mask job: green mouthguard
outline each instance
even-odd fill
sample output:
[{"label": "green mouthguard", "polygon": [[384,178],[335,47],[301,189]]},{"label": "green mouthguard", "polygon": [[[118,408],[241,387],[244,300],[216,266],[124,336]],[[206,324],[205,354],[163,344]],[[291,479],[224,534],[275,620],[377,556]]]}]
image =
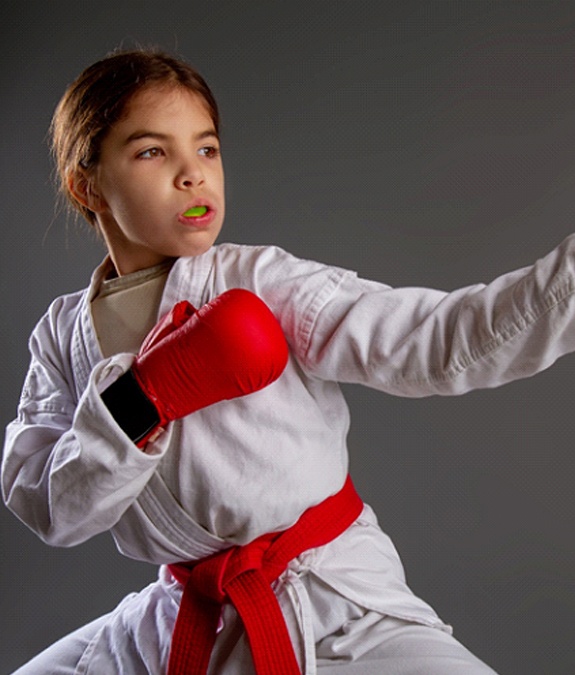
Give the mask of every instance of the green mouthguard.
[{"label": "green mouthguard", "polygon": [[208,210],[206,206],[196,206],[198,207],[193,207],[187,210],[183,215],[186,217],[198,217],[204,215],[207,211]]}]

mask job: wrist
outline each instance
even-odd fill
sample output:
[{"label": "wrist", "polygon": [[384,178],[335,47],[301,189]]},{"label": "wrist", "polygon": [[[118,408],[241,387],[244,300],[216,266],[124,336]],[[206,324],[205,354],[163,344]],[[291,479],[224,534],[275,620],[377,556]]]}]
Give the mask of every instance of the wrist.
[{"label": "wrist", "polygon": [[119,426],[133,442],[142,447],[161,423],[160,416],[155,406],[142,390],[135,377],[133,371],[131,368],[101,393],[101,398]]}]

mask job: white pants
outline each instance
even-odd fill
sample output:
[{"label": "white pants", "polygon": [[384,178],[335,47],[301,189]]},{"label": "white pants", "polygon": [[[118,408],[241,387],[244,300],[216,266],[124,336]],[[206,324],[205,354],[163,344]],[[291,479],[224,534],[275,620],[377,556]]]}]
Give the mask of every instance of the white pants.
[{"label": "white pants", "polygon": [[[496,675],[494,671],[474,656],[450,635],[437,629],[410,623],[389,617],[383,617],[376,623],[372,623],[369,642],[378,642],[354,661],[342,650],[345,646],[345,636],[320,641],[317,650],[317,663],[318,673],[340,675]],[[73,675],[78,672],[76,667],[87,646],[104,621],[103,617],[60,640],[16,671],[13,675]],[[233,666],[229,663],[224,669],[212,670],[216,674],[233,673],[245,675],[253,672],[251,662],[245,662],[245,653],[240,660],[236,660]],[[125,675],[129,673],[147,675],[151,672],[142,664],[131,666],[122,663],[115,673],[101,673],[101,675]],[[235,653],[235,659],[246,649],[243,644]]]},{"label": "white pants", "polygon": [[[332,624],[334,618],[327,603],[316,616],[313,628],[316,636],[321,636],[316,642],[316,663],[307,666],[307,672],[316,672],[320,675],[468,675],[496,675],[494,671],[474,656],[451,635],[439,629],[385,616],[350,605],[347,609],[347,619],[334,630]],[[16,671],[13,675],[77,675],[82,672],[97,675],[161,675],[166,671],[167,652],[151,644],[148,654],[134,645],[119,645],[117,641],[132,641],[132,636],[125,632],[109,628],[114,624],[116,611],[93,622],[63,638]],[[252,675],[253,668],[248,646],[239,620],[232,607],[226,606],[224,613],[224,628],[218,636],[209,671],[214,675]],[[103,667],[100,661],[89,658],[90,648],[98,636],[107,633],[110,649],[120,654],[112,665],[108,657]],[[125,612],[130,610],[128,598],[123,604]]]}]

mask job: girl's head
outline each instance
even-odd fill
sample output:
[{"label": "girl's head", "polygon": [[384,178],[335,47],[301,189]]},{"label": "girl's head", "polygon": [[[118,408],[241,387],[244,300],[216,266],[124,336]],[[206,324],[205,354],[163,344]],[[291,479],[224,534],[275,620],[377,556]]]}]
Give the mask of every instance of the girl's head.
[{"label": "girl's head", "polygon": [[87,68],[68,89],[57,107],[52,124],[53,149],[63,192],[75,208],[101,232],[119,275],[154,264],[165,258],[201,254],[214,243],[223,222],[224,208],[223,172],[219,148],[219,117],[216,102],[208,86],[198,73],[186,63],[158,51],[118,52]]},{"label": "girl's head", "polygon": [[130,100],[144,88],[158,86],[173,86],[185,88],[201,97],[205,103],[215,129],[219,133],[220,118],[216,101],[209,87],[200,74],[187,63],[158,50],[117,51],[85,69],[68,88],[57,106],[51,125],[52,148],[56,163],[61,191],[75,209],[81,213],[92,225],[96,223],[95,213],[78,201],[70,189],[69,177],[79,171],[89,173],[98,163],[102,141],[113,126],[122,116]]}]

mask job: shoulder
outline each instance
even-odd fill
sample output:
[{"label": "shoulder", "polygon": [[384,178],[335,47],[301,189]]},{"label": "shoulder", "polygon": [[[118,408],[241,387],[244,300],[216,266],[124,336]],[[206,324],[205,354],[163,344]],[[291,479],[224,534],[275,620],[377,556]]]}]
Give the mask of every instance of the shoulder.
[{"label": "shoulder", "polygon": [[231,287],[247,288],[263,299],[280,321],[285,334],[292,345],[306,345],[318,315],[322,309],[338,292],[345,280],[356,277],[354,272],[320,262],[298,257],[277,246],[255,246],[232,244],[222,244],[215,247],[213,276],[214,280],[213,295],[217,295]]},{"label": "shoulder", "polygon": [[223,244],[218,246],[215,255],[215,276],[218,277],[218,268],[226,286],[246,287],[255,292],[272,305],[282,306],[284,311],[287,306],[294,305],[301,311],[315,311],[337,288],[347,276],[356,276],[354,272],[312,260],[298,257],[277,246],[256,246],[232,244]]},{"label": "shoulder", "polygon": [[79,291],[57,297],[51,302],[31,333],[28,343],[31,359],[21,398],[21,405],[26,405],[28,410],[33,409],[72,414],[70,387],[74,380],[71,368],[72,338],[76,322],[86,291]]},{"label": "shoulder", "polygon": [[297,278],[300,283],[307,277],[318,275],[325,277],[340,277],[346,274],[353,274],[347,270],[321,262],[299,257],[278,246],[270,245],[251,245],[224,243],[215,247],[215,261],[221,263],[227,270],[235,270],[246,280],[251,277],[258,278],[261,282],[265,279],[267,283],[280,284],[289,284],[290,280]]},{"label": "shoulder", "polygon": [[231,261],[264,261],[269,260],[296,259],[295,257],[280,247],[271,245],[256,245],[229,243],[223,243],[215,246],[214,249],[215,257],[221,260]]},{"label": "shoulder", "polygon": [[38,323],[35,330],[48,330],[55,335],[63,334],[71,330],[78,316],[91,298],[93,298],[102,281],[108,273],[112,264],[107,255],[102,262],[92,272],[88,286],[82,289],[63,294],[55,298],[50,304]]},{"label": "shoulder", "polygon": [[67,323],[71,318],[76,316],[80,309],[86,296],[87,290],[83,290],[77,291],[59,296],[50,302],[44,314],[39,321],[37,326],[43,326],[47,324],[55,327],[63,323]]},{"label": "shoulder", "polygon": [[46,353],[50,348],[59,350],[62,346],[70,341],[74,325],[85,300],[87,290],[81,290],[56,297],[50,304],[33,329],[29,344],[34,352],[34,345]]}]

